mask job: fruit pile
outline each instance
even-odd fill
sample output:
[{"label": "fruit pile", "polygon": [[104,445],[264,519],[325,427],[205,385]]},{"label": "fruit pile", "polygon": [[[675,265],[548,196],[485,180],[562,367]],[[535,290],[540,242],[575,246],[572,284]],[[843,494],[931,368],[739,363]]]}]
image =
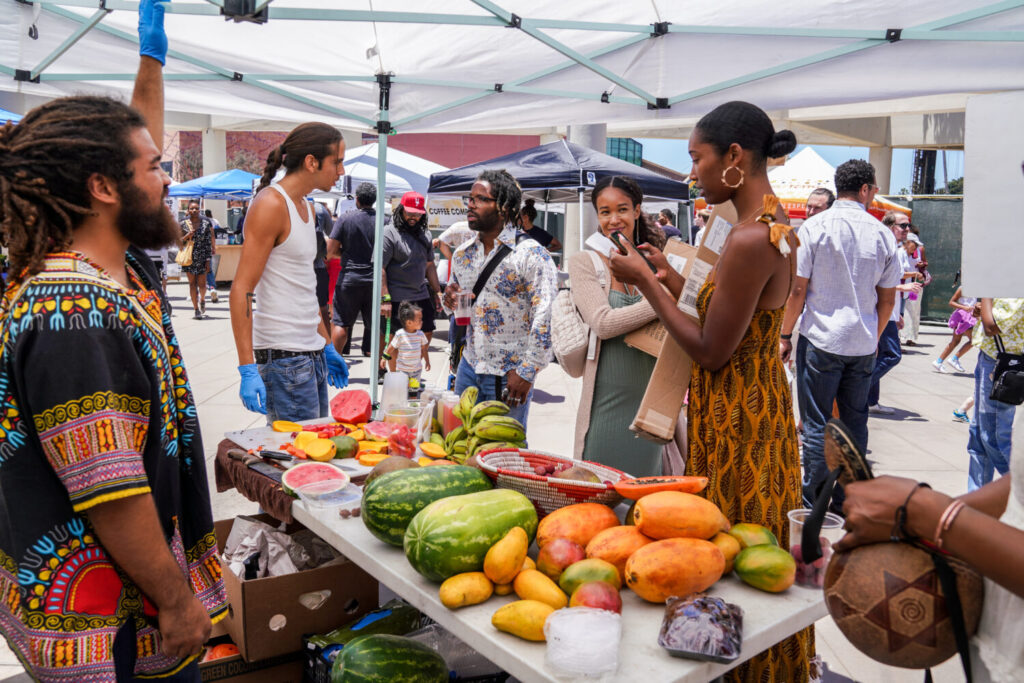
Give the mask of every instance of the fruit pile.
[{"label": "fruit pile", "polygon": [[453,413],[462,423],[445,436],[441,434],[441,426],[435,419],[429,442],[420,443],[421,452],[433,458],[443,458],[461,464],[487,449],[525,447],[526,429],[520,422],[508,416],[510,409],[505,403],[496,400],[477,402],[478,392],[477,387],[470,387],[463,391]]}]

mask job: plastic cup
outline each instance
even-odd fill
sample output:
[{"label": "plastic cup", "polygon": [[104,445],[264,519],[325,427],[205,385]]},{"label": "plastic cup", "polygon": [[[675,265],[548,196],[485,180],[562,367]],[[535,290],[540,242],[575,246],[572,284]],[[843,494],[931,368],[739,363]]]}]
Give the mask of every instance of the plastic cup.
[{"label": "plastic cup", "polygon": [[804,563],[802,552],[802,535],[805,522],[811,515],[811,509],[795,509],[788,512],[789,523],[790,551],[796,561],[797,566],[795,583],[804,587],[820,588],[824,586],[824,577],[828,562],[833,553],[832,545],[844,536],[843,519],[837,515],[827,512],[823,521],[819,537],[822,549],[822,557],[811,563]]},{"label": "plastic cup", "polygon": [[455,324],[460,325],[469,325],[471,321],[472,311],[472,291],[461,291],[456,294]]},{"label": "plastic cup", "polygon": [[416,428],[420,415],[420,407],[404,405],[406,406],[393,405],[385,410],[384,421],[386,423],[402,424],[412,429]]}]

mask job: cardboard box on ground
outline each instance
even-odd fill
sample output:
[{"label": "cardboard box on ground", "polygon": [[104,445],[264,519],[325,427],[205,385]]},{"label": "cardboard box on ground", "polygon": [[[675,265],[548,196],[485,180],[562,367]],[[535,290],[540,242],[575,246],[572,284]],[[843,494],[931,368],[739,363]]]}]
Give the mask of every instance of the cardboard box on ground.
[{"label": "cardboard box on ground", "polygon": [[[658,357],[653,372],[640,406],[630,428],[637,435],[659,443],[667,443],[674,438],[676,424],[688,390],[693,361],[667,332],[666,328],[658,319],[626,336],[627,345]],[[679,310],[695,322],[699,322],[696,306],[697,295],[720,256],[727,236],[737,218],[734,208],[731,203],[715,206],[700,244],[697,248],[677,240],[670,240],[665,249],[666,255],[686,259],[683,272],[686,282],[678,301]]]},{"label": "cardboard box on ground", "polygon": [[[328,632],[376,608],[378,601],[378,581],[348,560],[296,573],[245,581],[224,566],[224,578],[229,600],[229,612],[220,624],[238,647],[242,657],[248,663],[302,651],[304,634]],[[215,522],[219,553],[223,552],[224,544],[236,520],[230,519]],[[270,515],[259,515],[254,518],[275,526],[278,522]],[[285,531],[290,535],[305,528],[294,522]],[[306,599],[308,607],[299,599],[310,594],[317,594],[317,600]]]}]

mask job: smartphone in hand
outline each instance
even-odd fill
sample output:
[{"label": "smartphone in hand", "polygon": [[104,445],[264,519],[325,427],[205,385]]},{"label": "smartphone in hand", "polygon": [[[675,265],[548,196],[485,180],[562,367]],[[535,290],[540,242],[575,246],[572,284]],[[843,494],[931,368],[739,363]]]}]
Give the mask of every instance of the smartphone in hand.
[{"label": "smartphone in hand", "polygon": [[639,251],[635,245],[619,231],[615,231],[611,233],[611,238],[615,243],[619,250],[624,255],[628,255],[630,248],[639,254],[654,274],[657,274],[657,269],[649,260],[643,252]]}]

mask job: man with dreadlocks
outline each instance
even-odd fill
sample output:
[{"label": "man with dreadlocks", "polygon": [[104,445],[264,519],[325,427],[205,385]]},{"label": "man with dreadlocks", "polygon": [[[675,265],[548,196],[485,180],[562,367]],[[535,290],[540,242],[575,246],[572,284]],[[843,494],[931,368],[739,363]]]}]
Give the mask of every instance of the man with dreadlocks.
[{"label": "man with dreadlocks", "polygon": [[44,681],[199,681],[197,658],[215,620],[227,611],[212,519],[204,456],[192,394],[157,272],[141,248],[159,248],[174,241],[179,229],[163,202],[170,181],[160,166],[163,119],[162,65],[167,51],[162,4],[144,0],[139,7],[140,63],[133,99],[136,110],[107,97],[81,96],[59,99],[30,111],[19,125],[0,128],[0,226],[12,261],[11,282],[0,307],[0,558],[0,630],[33,678]]},{"label": "man with dreadlocks", "polygon": [[456,370],[455,390],[460,393],[469,386],[478,387],[480,400],[504,400],[512,409],[510,415],[525,425],[536,375],[551,359],[550,316],[557,289],[557,272],[548,251],[532,238],[519,239],[521,190],[515,178],[504,170],[487,170],[480,174],[467,197],[469,227],[475,231],[475,238],[459,246],[452,258],[452,280],[445,292],[444,305],[449,312],[454,310],[456,293],[463,289],[472,290],[490,261],[496,264],[475,301],[465,347]]}]

